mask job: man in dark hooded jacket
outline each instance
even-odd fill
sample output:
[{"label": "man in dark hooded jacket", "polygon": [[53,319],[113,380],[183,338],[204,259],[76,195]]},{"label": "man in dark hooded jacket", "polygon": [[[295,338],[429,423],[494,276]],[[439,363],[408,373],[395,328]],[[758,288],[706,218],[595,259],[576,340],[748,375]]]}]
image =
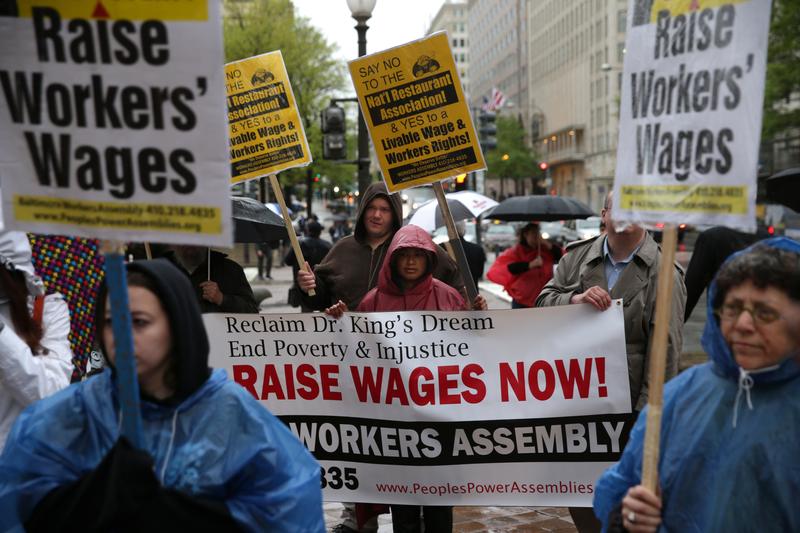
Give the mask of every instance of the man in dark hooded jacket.
[{"label": "man in dark hooded jacket", "polygon": [[[316,310],[323,310],[340,300],[346,304],[348,309],[354,310],[368,291],[376,286],[380,269],[394,234],[402,226],[402,205],[398,195],[389,195],[384,182],[374,182],[367,188],[360,204],[354,233],[339,240],[312,273],[299,271],[297,278],[298,285],[301,289],[304,306]],[[455,264],[443,250],[437,249],[438,260],[434,276],[463,293],[463,280]],[[313,298],[306,293],[312,288],[317,293]]]}]

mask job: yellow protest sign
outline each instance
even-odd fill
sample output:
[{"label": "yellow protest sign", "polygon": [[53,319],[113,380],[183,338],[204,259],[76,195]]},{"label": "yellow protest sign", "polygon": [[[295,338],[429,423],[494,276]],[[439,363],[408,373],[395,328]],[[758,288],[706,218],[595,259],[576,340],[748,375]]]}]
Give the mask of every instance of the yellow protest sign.
[{"label": "yellow protest sign", "polygon": [[458,75],[446,32],[439,32],[423,39],[351,61],[349,67],[360,105],[366,121],[387,187],[392,192],[415,186],[434,182],[460,174],[485,168],[485,163]]},{"label": "yellow protest sign", "polygon": [[277,51],[226,64],[225,70],[228,113],[231,170],[231,183],[238,183],[290,168],[308,165],[312,160],[304,131],[281,52]]}]

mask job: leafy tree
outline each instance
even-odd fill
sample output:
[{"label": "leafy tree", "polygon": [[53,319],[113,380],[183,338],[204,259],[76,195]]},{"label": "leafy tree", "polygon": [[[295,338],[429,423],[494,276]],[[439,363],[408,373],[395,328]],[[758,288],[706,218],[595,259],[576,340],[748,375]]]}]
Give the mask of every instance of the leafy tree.
[{"label": "leafy tree", "polygon": [[[326,175],[343,184],[355,178],[355,165],[336,165],[322,159],[319,113],[328,103],[329,97],[345,88],[345,65],[333,57],[334,46],[327,42],[322,34],[305,18],[297,16],[291,0],[254,0],[246,2],[234,0],[224,0],[224,33],[225,55],[228,62],[278,50],[282,52],[314,161],[310,169],[311,173]],[[308,169],[302,168],[281,172],[281,184],[290,186],[297,183],[304,183]]]},{"label": "leafy tree", "polygon": [[791,97],[797,98],[800,92],[800,3],[795,0],[774,0],[768,47],[768,58],[764,105],[763,137],[767,139],[772,138],[788,129],[800,127],[800,107],[786,105]]},{"label": "leafy tree", "polygon": [[489,178],[500,178],[500,195],[505,196],[504,183],[507,178],[517,181],[516,189],[520,188],[518,181],[532,176],[539,171],[536,165],[536,154],[525,144],[525,130],[516,118],[502,116],[497,118],[497,148],[486,153],[486,158]]}]

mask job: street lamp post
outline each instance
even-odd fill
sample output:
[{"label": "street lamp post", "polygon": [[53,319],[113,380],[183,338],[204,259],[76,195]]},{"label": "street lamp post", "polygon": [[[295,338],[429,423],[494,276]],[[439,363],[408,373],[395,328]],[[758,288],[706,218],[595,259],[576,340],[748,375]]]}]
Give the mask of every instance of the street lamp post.
[{"label": "street lamp post", "polygon": [[[359,196],[362,197],[371,180],[369,173],[370,162],[369,155],[369,144],[366,126],[362,112],[359,106],[358,115],[358,184]],[[366,22],[370,18],[377,0],[347,0],[347,3],[353,17],[357,23],[355,27],[358,35],[358,56],[361,57],[367,54],[366,43],[366,33],[368,29]]]}]

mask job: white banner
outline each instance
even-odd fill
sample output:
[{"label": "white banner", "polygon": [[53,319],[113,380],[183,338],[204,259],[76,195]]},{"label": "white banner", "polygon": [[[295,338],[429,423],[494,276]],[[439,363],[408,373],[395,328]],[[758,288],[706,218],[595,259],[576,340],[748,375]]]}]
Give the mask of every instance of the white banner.
[{"label": "white banner", "polygon": [[220,6],[218,0],[129,0],[122,2],[87,0],[18,0],[12,16],[0,16],[0,178],[2,182],[4,220],[7,227],[26,231],[111,239],[229,246],[232,242]]},{"label": "white banner", "polygon": [[770,0],[653,0],[649,2],[630,0],[620,108],[619,138],[614,189],[614,219],[641,223],[656,223],[725,225],[755,231],[755,203],[770,10]]},{"label": "white banner", "polygon": [[325,500],[438,505],[591,505],[594,482],[602,471],[619,457],[624,445],[620,439],[631,412],[621,299],[603,313],[586,306],[478,312],[429,312],[347,313],[339,322],[321,314],[255,315],[203,315],[211,344],[211,366],[221,368],[289,426],[322,463]]}]

